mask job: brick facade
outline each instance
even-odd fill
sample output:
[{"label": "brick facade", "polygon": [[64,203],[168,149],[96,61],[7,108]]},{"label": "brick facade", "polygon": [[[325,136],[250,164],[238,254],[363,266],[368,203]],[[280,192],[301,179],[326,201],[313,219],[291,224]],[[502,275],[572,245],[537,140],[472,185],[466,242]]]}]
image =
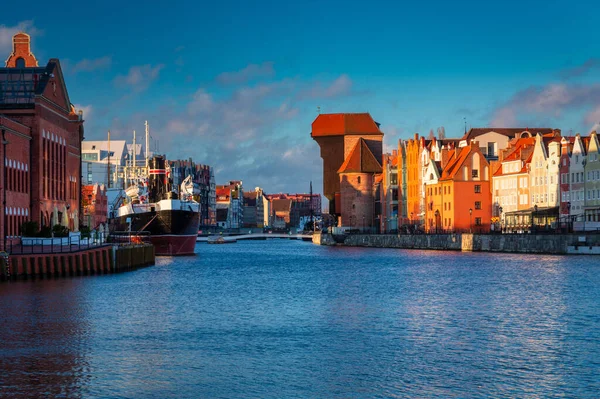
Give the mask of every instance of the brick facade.
[{"label": "brick facade", "polygon": [[80,157],[83,134],[83,120],[81,114],[77,114],[69,99],[60,64],[57,59],[51,59],[45,67],[36,67],[37,61],[33,64],[34,57],[26,60],[25,67],[16,67],[15,57],[29,52],[29,41],[20,41],[24,34],[16,34],[13,39],[13,52],[7,61],[7,67],[0,69],[0,108],[2,132],[8,142],[2,168],[6,169],[7,181],[2,184],[6,194],[6,204],[1,211],[2,215],[17,217],[20,222],[4,223],[8,235],[18,235],[19,224],[27,220],[37,221],[40,226],[50,225],[54,211],[61,222],[63,212],[67,213],[70,228],[74,229],[81,214],[80,203],[81,188],[80,184],[81,168]]}]

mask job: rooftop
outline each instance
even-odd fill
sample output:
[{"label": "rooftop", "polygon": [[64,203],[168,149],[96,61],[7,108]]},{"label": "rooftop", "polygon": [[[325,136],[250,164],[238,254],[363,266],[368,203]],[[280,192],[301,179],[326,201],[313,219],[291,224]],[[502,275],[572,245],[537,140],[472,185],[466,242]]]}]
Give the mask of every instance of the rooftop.
[{"label": "rooftop", "polygon": [[379,124],[375,122],[369,113],[339,113],[335,114],[320,114],[312,124],[312,128],[311,137],[333,136],[354,135],[384,135],[379,128]]}]

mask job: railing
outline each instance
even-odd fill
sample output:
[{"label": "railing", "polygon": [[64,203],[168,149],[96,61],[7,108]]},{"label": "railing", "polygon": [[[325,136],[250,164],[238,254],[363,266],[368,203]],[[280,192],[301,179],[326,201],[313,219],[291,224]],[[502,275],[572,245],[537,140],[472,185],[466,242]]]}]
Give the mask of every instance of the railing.
[{"label": "railing", "polygon": [[146,231],[133,232],[123,231],[116,231],[111,233],[109,237],[109,243],[117,245],[130,245],[135,244],[150,243],[150,232]]},{"label": "railing", "polygon": [[26,237],[21,240],[27,240],[27,245],[11,241],[8,245],[8,253],[12,255],[29,254],[45,254],[68,253],[76,252],[101,247],[106,245],[103,234],[97,237],[85,238],[78,237],[44,238],[32,238]]}]

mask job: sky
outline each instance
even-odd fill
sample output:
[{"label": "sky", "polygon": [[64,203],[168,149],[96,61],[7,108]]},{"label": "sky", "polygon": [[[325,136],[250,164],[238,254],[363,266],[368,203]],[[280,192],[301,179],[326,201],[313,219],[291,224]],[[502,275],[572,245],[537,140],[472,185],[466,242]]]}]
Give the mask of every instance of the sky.
[{"label": "sky", "polygon": [[110,129],[112,139],[131,139],[133,130],[144,132],[144,119],[149,121],[154,147],[171,159],[189,159],[214,166],[217,184],[242,179],[246,190],[259,186],[267,192],[308,192],[311,180],[316,193],[322,191],[322,165],[317,144],[310,138],[311,124],[319,113],[368,112],[381,124],[386,151],[396,147],[399,139],[407,139],[418,133],[425,136],[443,125],[447,137],[461,137],[466,127],[550,127],[562,129],[563,134],[588,133],[600,122],[600,44],[596,14],[600,15],[600,1],[454,1],[402,2],[304,1],[300,2],[262,1],[161,2],[151,1],[102,2],[98,5],[30,0],[25,7],[5,7],[0,18],[0,54],[10,54],[12,34],[22,30],[32,35],[32,50],[42,66],[51,58],[60,58],[71,101],[84,112],[86,139],[102,140]]}]

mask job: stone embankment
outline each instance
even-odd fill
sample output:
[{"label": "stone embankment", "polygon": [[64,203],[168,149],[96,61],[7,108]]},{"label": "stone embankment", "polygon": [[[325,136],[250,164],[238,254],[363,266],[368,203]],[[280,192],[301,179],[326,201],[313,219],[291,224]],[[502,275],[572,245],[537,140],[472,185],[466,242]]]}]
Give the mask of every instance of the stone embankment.
[{"label": "stone embankment", "polygon": [[17,254],[0,257],[0,280],[8,280],[23,279],[39,277],[44,278],[116,273],[134,270],[138,268],[153,265],[155,261],[154,246],[147,244],[120,246],[105,245],[76,252],[29,254]]},{"label": "stone embankment", "polygon": [[365,247],[437,250],[469,251],[478,252],[500,252],[546,254],[600,254],[600,234],[465,234],[410,235],[362,235],[358,234],[335,236],[317,233],[313,237],[313,243],[320,245],[333,245]]}]

